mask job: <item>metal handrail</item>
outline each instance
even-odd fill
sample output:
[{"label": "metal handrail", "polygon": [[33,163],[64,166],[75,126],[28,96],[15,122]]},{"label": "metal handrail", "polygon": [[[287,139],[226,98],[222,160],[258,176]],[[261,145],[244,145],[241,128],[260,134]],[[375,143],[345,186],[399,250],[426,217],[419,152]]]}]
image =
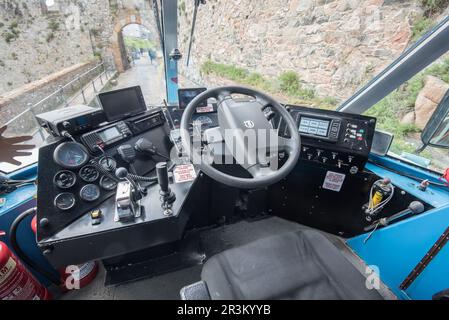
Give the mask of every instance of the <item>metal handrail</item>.
[{"label": "metal handrail", "polygon": [[[43,141],[45,137],[43,130],[38,123],[34,109],[45,102],[59,94],[63,98],[62,107],[66,107],[77,98],[82,95],[84,104],[88,104],[85,94],[86,89],[91,85],[92,85],[94,92],[97,92],[97,88],[95,87],[95,83],[99,78],[102,85],[104,85],[103,78],[101,77],[105,76],[107,82],[111,76],[107,73],[113,71],[106,67],[104,61],[94,67],[75,77],[75,78],[64,85],[61,86],[56,90],[44,98],[34,104],[28,103],[26,109],[18,114],[4,124],[7,126],[23,117],[26,113],[31,113],[34,120],[37,123],[38,127],[37,129],[33,131],[32,135],[36,134],[38,131]],[[81,85],[80,89],[77,93],[70,97],[65,98],[64,94],[64,90],[70,86],[73,88],[73,86],[77,81]],[[81,79],[93,71],[103,66],[103,71],[98,75],[84,84],[82,83]]]}]

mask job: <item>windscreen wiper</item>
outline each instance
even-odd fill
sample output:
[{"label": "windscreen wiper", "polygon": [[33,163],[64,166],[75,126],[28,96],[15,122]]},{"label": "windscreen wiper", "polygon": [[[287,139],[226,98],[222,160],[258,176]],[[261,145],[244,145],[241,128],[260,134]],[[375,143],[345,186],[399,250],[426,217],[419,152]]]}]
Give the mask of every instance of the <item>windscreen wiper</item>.
[{"label": "windscreen wiper", "polygon": [[207,2],[204,0],[193,0],[195,1],[194,8],[192,24],[189,43],[188,52],[186,63],[187,67],[189,65],[190,59],[191,47],[192,47],[194,31],[195,27],[197,14],[198,8],[200,4],[204,4]]}]

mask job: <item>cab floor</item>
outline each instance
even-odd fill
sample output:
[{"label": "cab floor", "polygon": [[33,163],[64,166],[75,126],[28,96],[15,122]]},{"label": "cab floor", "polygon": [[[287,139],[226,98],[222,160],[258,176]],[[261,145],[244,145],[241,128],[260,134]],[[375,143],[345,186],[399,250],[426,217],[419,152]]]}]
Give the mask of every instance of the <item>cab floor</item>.
[{"label": "cab floor", "polygon": [[[60,299],[67,300],[147,300],[151,299],[158,300],[175,300],[180,298],[179,292],[182,287],[200,280],[202,267],[200,264],[192,267],[150,278],[116,286],[104,286],[105,274],[105,270],[101,266],[97,276],[93,282],[86,287],[80,290],[75,290],[61,296]],[[276,217],[271,217],[252,221],[243,221],[230,225],[226,225],[203,231],[200,236],[203,249],[208,257],[233,247],[240,246],[253,241],[278,234],[300,230],[308,227]],[[359,270],[364,270],[364,263],[350,251],[343,243],[339,237],[324,233],[342,252],[351,263]],[[387,289],[383,295],[387,298],[395,298],[390,296],[389,290]]]}]

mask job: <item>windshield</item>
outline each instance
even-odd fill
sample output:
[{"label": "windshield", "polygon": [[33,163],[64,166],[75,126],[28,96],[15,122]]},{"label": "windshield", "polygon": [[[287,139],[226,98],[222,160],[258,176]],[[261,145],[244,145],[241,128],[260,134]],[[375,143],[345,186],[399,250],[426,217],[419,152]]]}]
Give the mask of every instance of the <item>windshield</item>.
[{"label": "windshield", "polygon": [[[282,102],[319,108],[334,109],[383,70],[447,15],[449,1],[402,1],[384,2],[362,1],[353,6],[350,2],[337,1],[327,2],[289,1],[287,7],[266,2],[256,6],[250,1],[242,1],[229,13],[223,12],[219,6],[200,6],[189,66],[181,63],[181,75],[206,86],[237,84],[247,85],[269,93]],[[449,58],[442,57],[367,111],[366,114],[377,117],[377,128],[395,135],[389,155],[404,159],[417,165],[442,172],[449,162],[448,150],[429,147],[418,155],[414,153],[420,146],[420,134],[433,112],[449,82]],[[181,25],[191,24],[193,5],[182,0],[179,8]],[[189,30],[180,29],[181,51],[186,52],[190,42]],[[213,46],[212,37],[219,47]],[[246,12],[241,11],[242,6],[246,8]],[[270,16],[264,15],[269,10]]]},{"label": "windshield", "polygon": [[[179,0],[177,16],[178,33],[177,40],[182,57],[178,62],[178,83],[181,88],[203,86],[210,87],[233,84],[250,86],[270,94],[282,102],[321,108],[334,109],[382,70],[447,14],[448,1],[262,1],[247,0],[235,1],[195,1]],[[35,114],[79,104],[100,107],[96,97],[99,92],[140,85],[147,106],[161,105],[166,97],[163,45],[161,38],[161,0],[99,0],[93,1],[44,0],[0,2],[0,125],[7,128],[2,135],[6,137],[30,135],[33,140],[22,143],[41,145],[49,134],[38,125]],[[441,171],[447,161],[447,152],[429,147],[417,157],[413,153],[419,145],[419,134],[432,110],[426,108],[424,117],[419,105],[427,95],[420,92],[438,84],[435,79],[447,83],[447,60],[442,58],[367,112],[378,118],[378,128],[394,133],[395,137],[391,152],[427,167]],[[37,147],[30,155],[17,157],[23,165],[0,163],[0,171],[10,172],[37,160]],[[195,3],[199,4],[195,21],[194,16]]]},{"label": "windshield", "polygon": [[7,127],[2,136],[6,138],[28,135],[32,136],[31,140],[22,143],[36,145],[29,155],[15,157],[22,164],[0,162],[0,171],[11,172],[37,161],[38,147],[43,144],[49,134],[39,126],[35,116],[41,113],[74,105],[86,105],[97,108],[101,107],[97,98],[97,93],[133,86],[140,86],[147,106],[161,106],[166,95],[164,75],[164,62],[159,35],[151,1],[100,1],[88,2],[48,0],[46,1],[17,1],[0,3],[0,124],[2,128]]}]

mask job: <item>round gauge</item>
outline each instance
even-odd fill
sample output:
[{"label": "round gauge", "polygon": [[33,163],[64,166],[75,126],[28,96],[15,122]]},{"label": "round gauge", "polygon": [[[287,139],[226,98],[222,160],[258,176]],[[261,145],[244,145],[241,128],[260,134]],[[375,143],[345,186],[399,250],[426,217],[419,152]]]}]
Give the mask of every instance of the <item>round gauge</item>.
[{"label": "round gauge", "polygon": [[109,171],[113,171],[116,169],[117,163],[114,158],[110,157],[101,157],[98,163],[106,170]]},{"label": "round gauge", "polygon": [[105,190],[110,191],[114,190],[117,186],[117,182],[110,178],[106,176],[102,176],[102,177],[100,180],[100,186]]},{"label": "round gauge", "polygon": [[194,122],[199,122],[203,125],[208,125],[213,123],[212,119],[210,117],[206,116],[200,116],[194,120],[196,121]]},{"label": "round gauge", "polygon": [[97,180],[99,176],[99,172],[98,171],[94,166],[90,165],[85,165],[87,166],[82,167],[79,172],[79,176],[82,177],[80,178],[86,182],[93,182]]},{"label": "round gauge", "polygon": [[67,193],[61,193],[56,196],[54,200],[54,205],[59,209],[65,211],[70,209],[74,206],[76,201],[74,195],[71,193],[65,192]]},{"label": "round gauge", "polygon": [[71,171],[65,170],[61,170],[56,173],[53,179],[54,184],[58,187],[62,189],[67,189],[72,187],[76,182],[76,175]]},{"label": "round gauge", "polygon": [[100,189],[97,185],[91,184],[87,184],[89,185],[85,185],[80,191],[80,198],[85,201],[90,202],[92,202],[96,200],[100,197]]},{"label": "round gauge", "polygon": [[65,168],[70,169],[78,168],[86,164],[89,159],[89,156],[85,147],[78,143],[74,142],[64,142],[57,147],[54,151],[53,156],[55,162],[59,165]]}]

